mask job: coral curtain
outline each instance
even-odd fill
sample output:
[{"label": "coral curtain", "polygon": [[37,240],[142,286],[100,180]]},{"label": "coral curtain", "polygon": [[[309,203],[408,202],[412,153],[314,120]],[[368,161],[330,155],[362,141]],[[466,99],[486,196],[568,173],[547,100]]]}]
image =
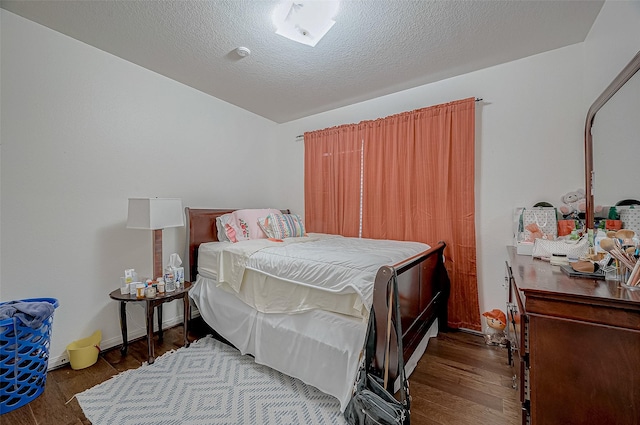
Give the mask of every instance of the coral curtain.
[{"label": "coral curtain", "polygon": [[[305,133],[305,218],[309,231],[357,236],[360,225],[362,238],[410,240],[432,243],[442,240],[446,241],[445,264],[452,282],[448,313],[448,325],[454,328],[481,329],[477,287],[475,228],[474,172],[475,156],[475,98],[470,98],[400,114],[376,120]],[[342,220],[352,220],[356,223],[347,223]]]},{"label": "coral curtain", "polygon": [[305,225],[308,231],[313,232],[333,234],[355,237],[359,236],[360,220],[360,204],[362,140],[357,127],[350,125],[346,125],[317,131],[305,133],[304,138],[305,147],[304,178],[305,212]]},{"label": "coral curtain", "polygon": [[454,328],[481,329],[477,284],[476,259],[474,181],[475,145],[475,98],[463,100],[421,109],[359,124],[365,135],[362,237],[381,239],[413,240],[432,244],[440,240],[446,241],[445,264],[452,284],[448,310],[448,325]]}]

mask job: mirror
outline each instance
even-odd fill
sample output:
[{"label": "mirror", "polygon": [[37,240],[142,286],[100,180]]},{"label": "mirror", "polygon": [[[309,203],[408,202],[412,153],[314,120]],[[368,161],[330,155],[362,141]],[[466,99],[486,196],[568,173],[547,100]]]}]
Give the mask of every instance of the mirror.
[{"label": "mirror", "polygon": [[638,199],[640,195],[640,185],[638,181],[640,166],[640,72],[637,72],[609,101],[599,112],[593,123],[592,132],[594,181],[593,185],[594,205],[603,205],[610,206],[621,200],[628,199]]},{"label": "mirror", "polygon": [[585,129],[585,159],[586,209],[586,226],[590,229],[594,229],[594,209],[596,205],[611,206],[624,199],[640,199],[640,184],[637,177],[640,164],[640,90],[640,51],[635,56],[598,98],[588,111]]}]

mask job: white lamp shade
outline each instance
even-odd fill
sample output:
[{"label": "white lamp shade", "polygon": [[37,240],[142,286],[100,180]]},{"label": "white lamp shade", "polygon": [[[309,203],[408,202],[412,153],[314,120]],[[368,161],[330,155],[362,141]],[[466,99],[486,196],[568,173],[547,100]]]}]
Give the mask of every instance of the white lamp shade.
[{"label": "white lamp shade", "polygon": [[128,211],[127,228],[138,229],[149,229],[153,230],[162,229],[170,227],[179,227],[184,225],[184,222],[181,199],[177,198],[129,198],[128,203]]}]

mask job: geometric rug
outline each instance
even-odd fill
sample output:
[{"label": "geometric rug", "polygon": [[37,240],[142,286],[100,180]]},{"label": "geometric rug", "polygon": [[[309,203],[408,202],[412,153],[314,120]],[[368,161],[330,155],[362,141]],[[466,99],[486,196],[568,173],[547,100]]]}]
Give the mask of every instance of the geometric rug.
[{"label": "geometric rug", "polygon": [[163,425],[245,425],[254,424],[275,425],[326,424],[345,425],[338,400],[309,385],[255,362],[253,357],[241,355],[236,349],[208,336],[185,347],[164,354],[151,365],[145,364],[137,369],[125,371],[94,387],[76,395],[83,412],[93,425],[140,425],[144,424]]}]

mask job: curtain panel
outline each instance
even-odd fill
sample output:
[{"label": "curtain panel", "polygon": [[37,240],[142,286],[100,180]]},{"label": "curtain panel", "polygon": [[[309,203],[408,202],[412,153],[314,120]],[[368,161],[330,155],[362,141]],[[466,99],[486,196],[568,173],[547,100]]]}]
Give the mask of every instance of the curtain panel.
[{"label": "curtain panel", "polygon": [[[349,229],[350,233],[328,232],[352,236],[355,225],[335,222],[344,219],[358,220],[357,227],[361,226],[361,236],[366,238],[408,240],[432,243],[442,240],[446,241],[445,262],[452,284],[450,296],[448,326],[481,331],[477,284],[476,259],[474,178],[475,168],[475,98],[470,98],[378,119],[305,134],[305,214],[310,231],[327,232],[319,228]],[[327,156],[327,139],[338,144],[333,152],[351,151],[360,143],[362,147],[357,159],[353,154],[350,162],[338,161],[338,165],[319,167],[317,155]],[[325,200],[307,192],[307,180],[316,192],[322,192],[334,202],[330,207]],[[335,190],[348,191],[350,197],[340,197],[330,193]],[[353,167],[350,172],[344,169],[340,175],[329,167]],[[336,131],[349,137],[328,137]],[[353,205],[339,207],[335,204],[344,201]],[[353,181],[340,181],[349,177]],[[323,227],[326,223],[333,223],[328,227]]]},{"label": "curtain panel", "polygon": [[305,224],[308,231],[320,233],[337,234],[353,237],[359,236],[360,221],[360,192],[362,141],[357,128],[350,125],[346,125],[304,134],[305,151],[304,168]]}]

